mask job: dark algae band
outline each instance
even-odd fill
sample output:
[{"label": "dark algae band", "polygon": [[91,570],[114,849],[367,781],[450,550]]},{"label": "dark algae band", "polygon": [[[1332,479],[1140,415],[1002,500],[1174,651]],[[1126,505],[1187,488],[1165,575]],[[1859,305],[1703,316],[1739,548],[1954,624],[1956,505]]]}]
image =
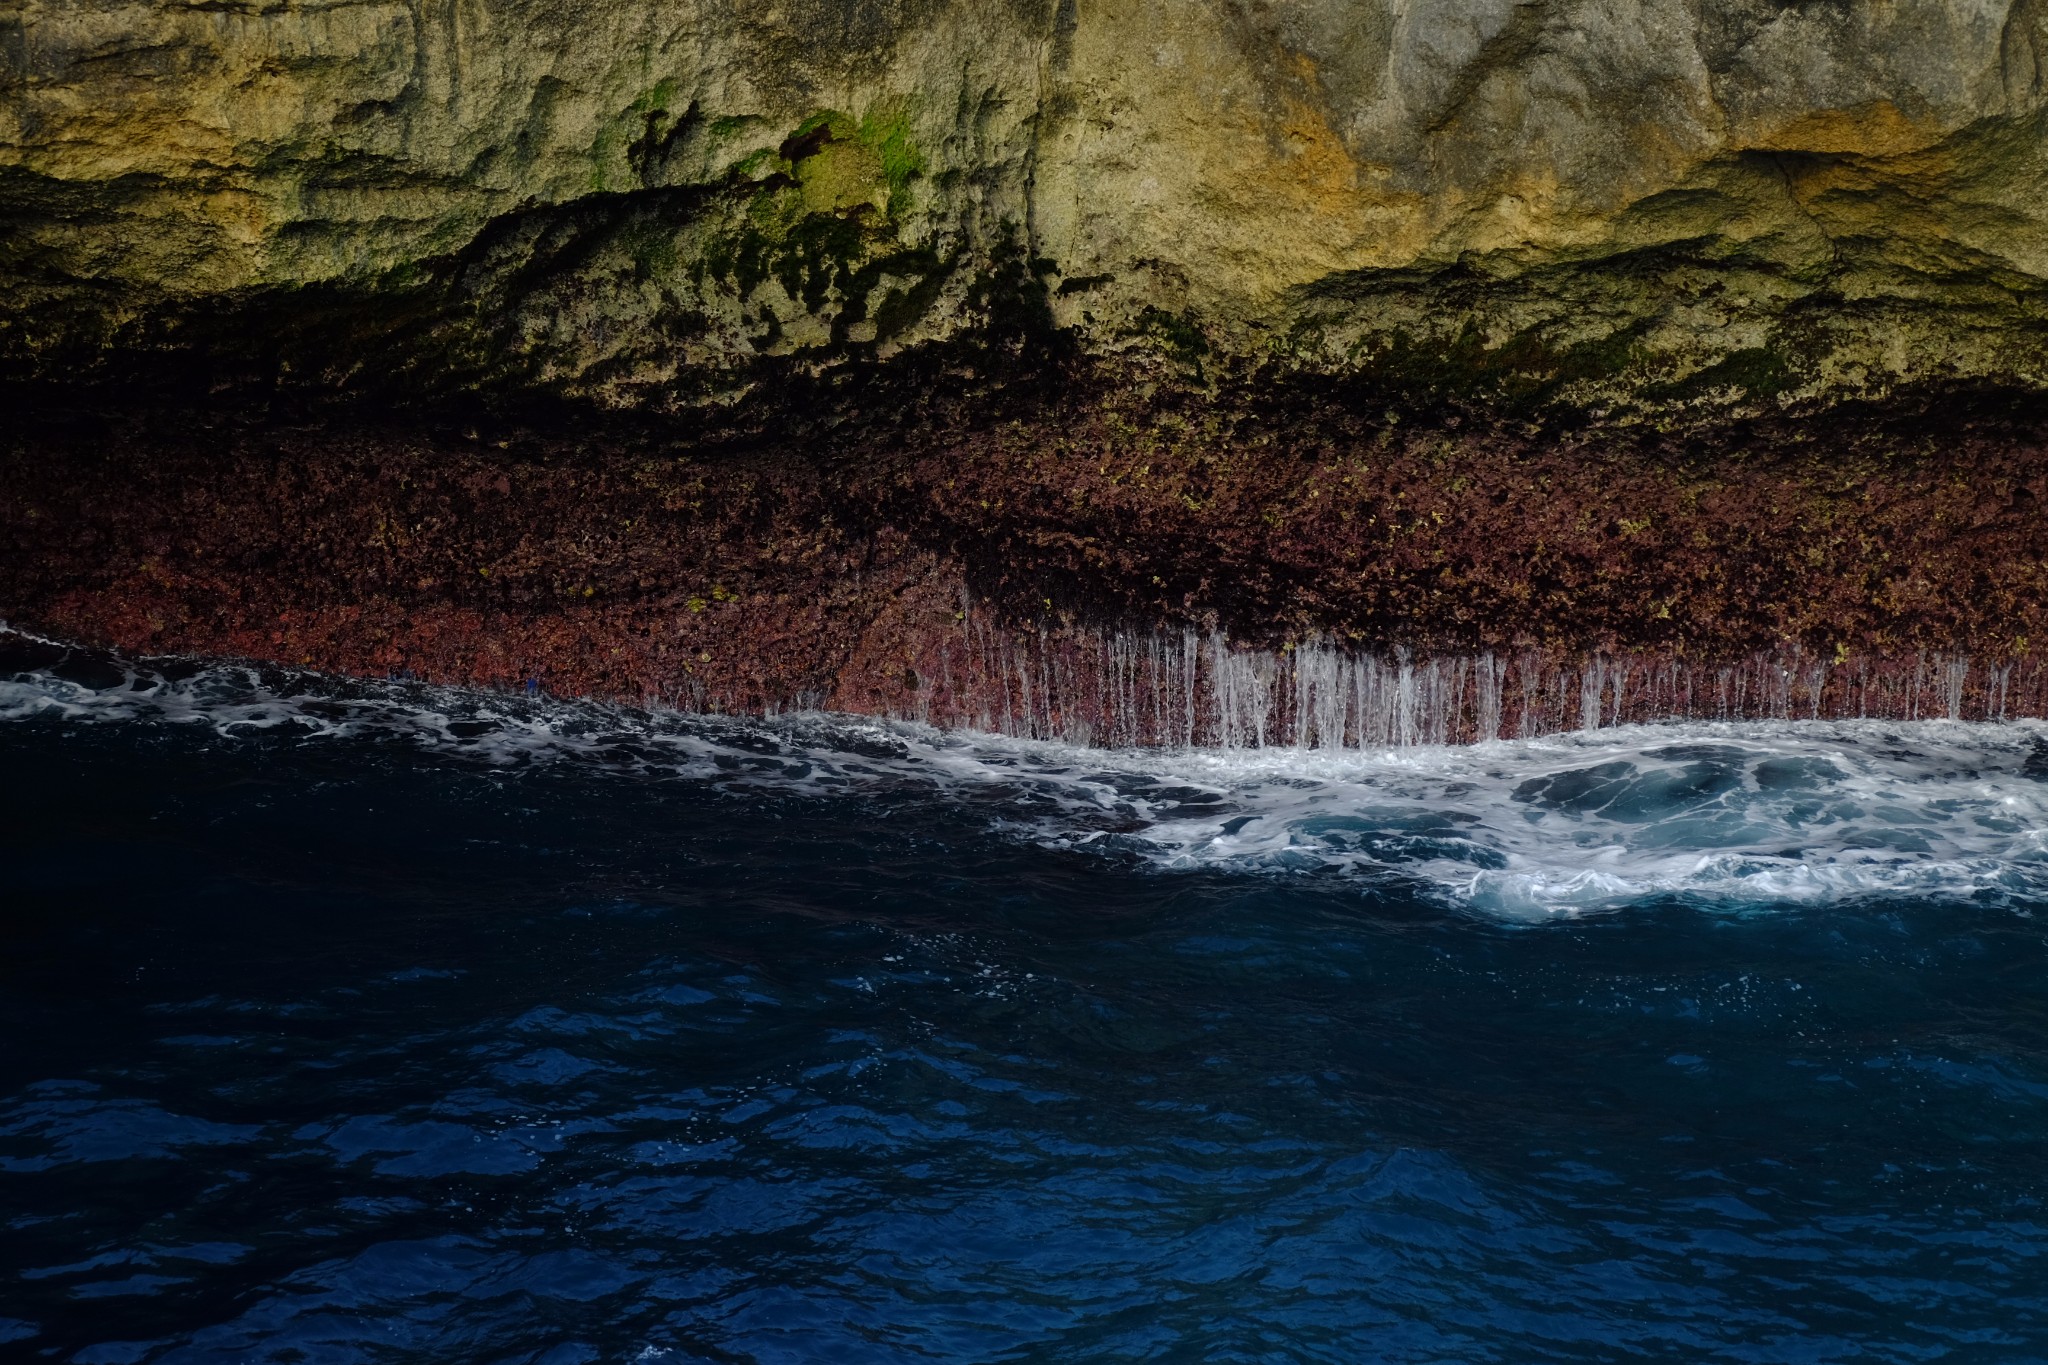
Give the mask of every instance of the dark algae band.
[{"label": "dark algae band", "polygon": [[0,618],[47,635],[143,652],[217,654],[342,672],[641,700],[733,713],[823,707],[1036,733],[1168,742],[1171,727],[1116,717],[1118,693],[1202,690],[1207,715],[1223,648],[1273,694],[1272,735],[1295,735],[1307,661],[1329,653],[1390,669],[1467,670],[1455,716],[1433,733],[1454,740],[1668,715],[2037,715],[2048,701],[2036,654],[2048,637],[2048,472],[2035,402],[2009,391],[1946,390],[1826,409],[1635,424],[1390,401],[1372,385],[1269,375],[1209,383],[1026,353],[983,368],[883,368],[690,422],[556,407],[388,409],[249,389],[210,402],[121,405],[102,390],[28,389],[3,447]]}]

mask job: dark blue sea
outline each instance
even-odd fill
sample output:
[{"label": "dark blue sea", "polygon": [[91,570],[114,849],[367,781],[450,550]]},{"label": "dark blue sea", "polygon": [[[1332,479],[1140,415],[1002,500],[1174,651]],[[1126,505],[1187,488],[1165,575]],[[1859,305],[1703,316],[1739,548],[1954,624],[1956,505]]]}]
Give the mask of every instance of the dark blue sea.
[{"label": "dark blue sea", "polygon": [[1032,1362],[2039,1361],[2048,1353],[2048,732],[2033,724],[1763,722],[1634,727],[1457,749],[1113,753],[812,715],[746,722],[69,651],[15,638],[0,676],[0,1358],[106,1365],[250,1362]]}]

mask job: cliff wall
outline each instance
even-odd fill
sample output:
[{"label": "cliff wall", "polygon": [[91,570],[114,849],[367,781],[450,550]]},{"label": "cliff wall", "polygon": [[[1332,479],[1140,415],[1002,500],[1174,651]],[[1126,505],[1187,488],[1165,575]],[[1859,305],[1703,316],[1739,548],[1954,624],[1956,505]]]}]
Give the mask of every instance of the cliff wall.
[{"label": "cliff wall", "polygon": [[1139,665],[1186,684],[1197,638],[1210,686],[1306,687],[1337,647],[1401,678],[1411,659],[1522,697],[1472,710],[1462,733],[1679,711],[1973,715],[2048,712],[2048,430],[2047,0],[720,0],[0,0],[0,412],[0,619],[80,641],[742,709],[811,704],[1141,739],[1113,705]]},{"label": "cliff wall", "polygon": [[731,399],[778,373],[859,363],[938,339],[1038,331],[1098,355],[1137,350],[1194,370],[1245,361],[1375,374],[1491,398],[1607,411],[1880,394],[1902,383],[1983,379],[2030,390],[2048,377],[2048,164],[2043,122],[2044,0],[1626,0],[588,0],[0,0],[0,357],[13,375],[62,375],[178,347],[247,353],[322,383],[401,382],[426,390],[519,389],[657,410]]}]

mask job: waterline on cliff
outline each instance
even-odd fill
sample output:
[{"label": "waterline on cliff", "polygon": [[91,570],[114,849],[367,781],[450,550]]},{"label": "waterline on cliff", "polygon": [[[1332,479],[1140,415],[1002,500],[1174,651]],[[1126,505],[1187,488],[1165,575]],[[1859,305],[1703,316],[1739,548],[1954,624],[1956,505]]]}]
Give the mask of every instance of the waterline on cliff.
[{"label": "waterline on cliff", "polygon": [[[1738,720],[1635,724],[1465,745],[1416,743],[1410,731],[1370,748],[1323,746],[1277,744],[1274,731],[1228,730],[1229,745],[1111,750],[1012,735],[943,730],[921,722],[810,714],[748,720],[221,664],[133,661],[45,644],[39,664],[0,671],[0,724],[204,726],[226,743],[392,747],[412,760],[477,764],[512,775],[533,764],[575,764],[756,794],[875,803],[879,819],[911,818],[925,801],[978,811],[1003,836],[1171,872],[1354,879],[1362,885],[1402,883],[1496,916],[1537,917],[1602,910],[1661,896],[1725,905],[1828,902],[1900,894],[2007,905],[2048,891],[2048,727],[2028,722]],[[1441,680],[1408,665],[1377,682],[1415,713]],[[1271,696],[1271,680],[1254,673],[1231,684]]]}]

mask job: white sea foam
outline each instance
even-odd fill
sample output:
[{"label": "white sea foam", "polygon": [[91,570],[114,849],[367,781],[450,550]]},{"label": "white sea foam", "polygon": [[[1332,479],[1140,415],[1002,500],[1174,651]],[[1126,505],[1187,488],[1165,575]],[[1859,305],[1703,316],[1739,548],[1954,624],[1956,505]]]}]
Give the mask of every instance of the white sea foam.
[{"label": "white sea foam", "polygon": [[128,662],[50,648],[0,678],[0,721],[18,724],[161,724],[205,727],[226,740],[310,744],[370,740],[497,767],[569,762],[618,769],[648,778],[810,795],[966,802],[1009,836],[1184,871],[1414,881],[1489,914],[1535,918],[1608,909],[1666,896],[1733,906],[1897,895],[1976,900],[2020,909],[2048,895],[2048,726],[2038,723],[1827,721],[1692,722],[1613,728],[1528,740],[1368,753],[1286,749],[1114,751],[816,714],[747,722],[392,682],[366,683],[239,666]]}]

